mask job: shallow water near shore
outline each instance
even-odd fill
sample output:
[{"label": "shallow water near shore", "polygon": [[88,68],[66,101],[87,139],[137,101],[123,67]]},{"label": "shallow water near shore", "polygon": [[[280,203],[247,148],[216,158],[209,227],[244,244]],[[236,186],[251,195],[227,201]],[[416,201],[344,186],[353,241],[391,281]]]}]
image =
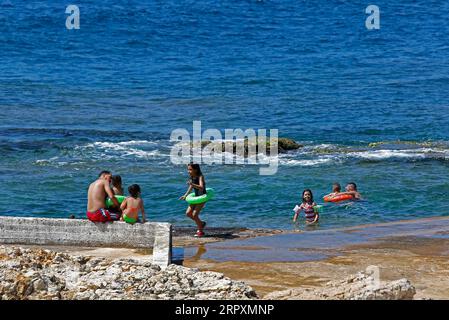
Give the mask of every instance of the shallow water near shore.
[{"label": "shallow water near shore", "polygon": [[432,254],[439,247],[438,255],[449,255],[449,250],[443,250],[437,245],[440,239],[445,244],[449,243],[449,218],[431,218],[361,226],[356,227],[295,233],[285,233],[246,239],[239,239],[188,247],[183,250],[184,258],[193,261],[200,260],[211,260],[217,262],[233,261],[238,262],[292,262],[315,261],[327,259],[341,255],[349,248],[359,247],[381,243],[385,246],[392,245],[396,247],[403,246],[411,248],[415,246],[424,247],[426,238],[428,242],[428,254]]},{"label": "shallow water near shore", "polygon": [[[17,2],[0,0],[0,107],[4,112],[0,113],[0,215],[47,217],[85,217],[87,187],[104,168],[122,176],[125,186],[136,183],[141,185],[150,220],[171,222],[179,226],[193,225],[184,215],[186,204],[176,199],[185,192],[187,176],[185,167],[170,163],[170,133],[181,127],[192,132],[192,121],[201,119],[203,129],[250,128],[278,129],[280,136],[293,138],[305,147],[280,156],[278,172],[273,176],[259,176],[259,165],[203,165],[208,187],[216,189],[216,199],[207,204],[202,216],[211,227],[232,227],[296,229],[291,223],[292,209],[298,202],[303,188],[312,188],[317,202],[330,191],[332,182],[356,182],[366,201],[338,205],[326,204],[317,230],[449,214],[449,90],[448,1],[376,1],[382,12],[381,29],[377,32],[367,31],[364,24],[366,3],[359,1],[261,1],[217,2],[212,0],[148,2],[112,0],[106,4],[90,1],[81,1],[81,30],[64,29],[66,3],[62,1],[37,1]],[[342,240],[351,242],[354,236],[349,234]]]}]

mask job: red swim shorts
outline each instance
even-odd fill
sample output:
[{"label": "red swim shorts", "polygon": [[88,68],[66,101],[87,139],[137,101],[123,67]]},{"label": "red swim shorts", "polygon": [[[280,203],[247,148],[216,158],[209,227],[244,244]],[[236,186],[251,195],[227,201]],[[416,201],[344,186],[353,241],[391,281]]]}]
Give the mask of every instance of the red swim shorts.
[{"label": "red swim shorts", "polygon": [[90,221],[95,222],[105,222],[118,220],[120,217],[118,214],[109,212],[108,210],[104,209],[99,209],[98,211],[92,212],[87,211],[87,217]]}]

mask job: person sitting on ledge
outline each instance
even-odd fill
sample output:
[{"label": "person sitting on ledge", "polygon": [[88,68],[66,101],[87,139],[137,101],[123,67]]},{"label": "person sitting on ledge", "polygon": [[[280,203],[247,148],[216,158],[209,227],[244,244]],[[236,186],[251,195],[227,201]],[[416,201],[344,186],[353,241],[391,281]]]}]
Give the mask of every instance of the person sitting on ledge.
[{"label": "person sitting on ledge", "polygon": [[111,179],[112,189],[115,195],[119,195],[123,196],[124,194],[122,184],[122,180],[120,175],[113,175]]},{"label": "person sitting on ledge", "polygon": [[130,196],[128,197],[122,202],[121,207],[123,214],[120,220],[125,222],[131,224],[138,222],[138,215],[140,210],[142,216],[142,223],[145,223],[146,218],[145,217],[145,212],[144,205],[143,201],[141,197],[141,189],[139,185],[133,183],[128,189]]},{"label": "person sitting on ledge", "polygon": [[120,213],[113,213],[107,210],[105,202],[107,196],[112,199],[115,207],[120,207],[120,206],[110,186],[112,176],[111,172],[107,171],[102,171],[99,175],[98,179],[94,182],[90,184],[88,191],[87,216],[88,219],[93,222],[103,222],[119,220],[120,218]]}]

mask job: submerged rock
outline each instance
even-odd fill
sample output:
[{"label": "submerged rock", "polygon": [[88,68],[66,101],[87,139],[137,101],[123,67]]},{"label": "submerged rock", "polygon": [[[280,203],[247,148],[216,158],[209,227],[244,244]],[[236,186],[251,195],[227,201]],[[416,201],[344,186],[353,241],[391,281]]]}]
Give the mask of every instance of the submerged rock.
[{"label": "submerged rock", "polygon": [[[240,281],[233,281],[220,273],[212,272],[204,272],[175,265],[171,265],[164,270],[157,266],[150,263],[126,259],[111,260],[104,258],[92,258],[84,256],[76,256],[44,250],[0,246],[0,300],[37,299],[70,299],[83,300],[106,299],[212,299],[250,299],[257,298],[255,291],[244,283]],[[14,269],[10,268],[11,261],[17,262],[20,267]]]}]

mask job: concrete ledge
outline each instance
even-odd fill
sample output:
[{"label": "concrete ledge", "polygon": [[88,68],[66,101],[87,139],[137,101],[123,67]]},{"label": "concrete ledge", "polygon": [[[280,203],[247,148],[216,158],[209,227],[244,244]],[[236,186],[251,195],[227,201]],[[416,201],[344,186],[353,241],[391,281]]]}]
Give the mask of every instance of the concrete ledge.
[{"label": "concrete ledge", "polygon": [[0,217],[0,243],[7,244],[23,244],[34,245],[38,244],[47,245],[102,247],[106,246],[110,247],[139,248],[153,248],[153,263],[165,268],[171,263],[172,245],[172,225],[168,223],[164,223],[148,222],[144,224],[136,224],[132,225],[122,222],[94,223],[88,220],[72,219],[34,218],[8,217]]}]

